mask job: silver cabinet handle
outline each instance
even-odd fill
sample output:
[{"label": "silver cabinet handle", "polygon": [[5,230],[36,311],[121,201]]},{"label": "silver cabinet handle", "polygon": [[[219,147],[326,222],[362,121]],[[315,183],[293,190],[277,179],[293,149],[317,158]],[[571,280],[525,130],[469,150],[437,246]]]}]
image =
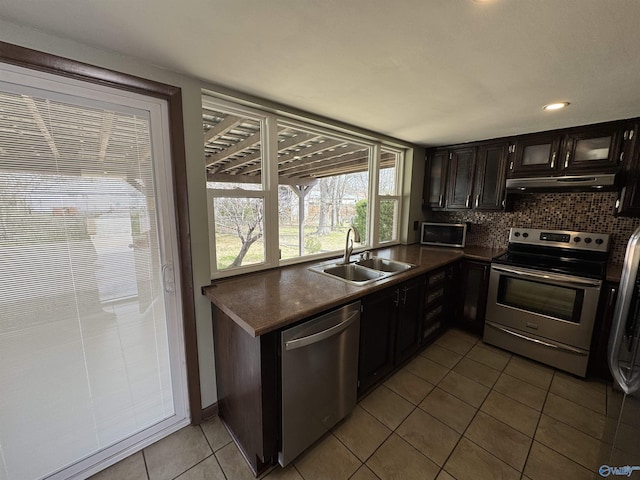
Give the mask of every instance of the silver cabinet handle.
[{"label": "silver cabinet handle", "polygon": [[466,208],[469,208],[470,206],[470,200],[471,196],[469,194],[466,199],[465,204]]},{"label": "silver cabinet handle", "polygon": [[565,159],[564,168],[567,168],[569,165],[570,156],[570,152],[567,152],[566,155]]},{"label": "silver cabinet handle", "polygon": [[475,204],[475,208],[478,208],[479,204],[479,195],[480,194],[476,195]]},{"label": "silver cabinet handle", "polygon": [[585,356],[589,353],[587,352],[564,345],[560,345],[547,342],[537,339],[532,338],[523,334],[519,333],[499,325],[489,321],[485,321],[486,325],[496,329],[505,333],[522,339],[531,342],[550,348],[567,352],[576,355]]},{"label": "silver cabinet handle", "polygon": [[623,162],[624,158],[624,153],[625,153],[624,151],[620,153],[619,161],[620,163]]},{"label": "silver cabinet handle", "polygon": [[509,169],[512,170],[513,170],[514,166],[514,162],[512,161],[511,160]]},{"label": "silver cabinet handle", "polygon": [[347,319],[340,323],[320,332],[300,338],[285,342],[285,348],[287,351],[292,350],[317,343],[341,332],[350,326],[360,318],[360,312],[356,311],[350,315]]},{"label": "silver cabinet handle", "polygon": [[403,305],[406,305],[407,297],[407,293],[409,289],[406,287],[405,286],[402,290],[402,298],[401,300]]},{"label": "silver cabinet handle", "polygon": [[551,167],[552,169],[555,168],[556,154],[556,152],[553,152],[552,157],[551,163]]},{"label": "silver cabinet handle", "polygon": [[440,194],[439,196],[439,200],[438,204],[441,208],[443,205],[443,194]]},{"label": "silver cabinet handle", "polygon": [[612,288],[609,300],[609,307],[613,306],[614,302],[615,297],[616,299],[616,294],[617,290],[614,286],[614,288]]}]

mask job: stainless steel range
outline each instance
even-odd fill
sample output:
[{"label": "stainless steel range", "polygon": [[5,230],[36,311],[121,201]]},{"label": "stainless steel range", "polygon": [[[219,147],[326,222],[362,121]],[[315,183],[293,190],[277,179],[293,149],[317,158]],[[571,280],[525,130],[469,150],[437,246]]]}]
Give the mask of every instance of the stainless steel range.
[{"label": "stainless steel range", "polygon": [[508,252],[492,260],[483,341],[583,377],[586,375],[591,340],[602,283],[605,277],[609,246],[609,235],[581,232],[532,229],[527,228],[511,228],[509,236]]}]

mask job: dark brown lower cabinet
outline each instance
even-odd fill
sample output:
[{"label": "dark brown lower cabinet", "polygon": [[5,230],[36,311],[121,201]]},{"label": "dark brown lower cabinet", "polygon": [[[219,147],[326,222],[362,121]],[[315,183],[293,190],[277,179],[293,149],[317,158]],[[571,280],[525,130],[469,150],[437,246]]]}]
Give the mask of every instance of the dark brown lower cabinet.
[{"label": "dark brown lower cabinet", "polygon": [[422,308],[424,294],[425,280],[423,276],[419,279],[401,285],[398,289],[398,294],[396,316],[396,328],[394,362],[394,366],[403,362],[413,355],[420,347],[422,319]]},{"label": "dark brown lower cabinet", "polygon": [[472,260],[463,260],[462,265],[461,279],[462,283],[461,296],[459,304],[458,318],[458,322],[461,327],[478,334],[482,335],[484,328],[485,314],[490,268],[490,263]]},{"label": "dark brown lower cabinet", "polygon": [[279,368],[277,351],[279,340],[278,332],[274,332],[258,337],[251,336],[220,310],[213,306],[214,337],[219,415],[230,431],[255,474],[258,474],[277,461],[279,430],[279,405],[278,376]]},{"label": "dark brown lower cabinet", "polygon": [[398,365],[407,359],[419,349],[421,336],[421,318],[425,279],[421,277],[363,298],[360,328],[360,343],[358,385],[358,395],[362,396],[389,374]]},{"label": "dark brown lower cabinet", "polygon": [[588,376],[595,376],[608,381],[613,380],[608,365],[608,344],[618,292],[618,284],[610,283],[606,283],[603,287],[603,291],[594,328],[592,339],[588,371]]},{"label": "dark brown lower cabinet", "polygon": [[373,295],[363,298],[360,327],[359,365],[358,378],[358,395],[360,396],[368,391],[390,372],[393,368],[393,341],[395,330],[395,309],[396,289],[388,289]]}]

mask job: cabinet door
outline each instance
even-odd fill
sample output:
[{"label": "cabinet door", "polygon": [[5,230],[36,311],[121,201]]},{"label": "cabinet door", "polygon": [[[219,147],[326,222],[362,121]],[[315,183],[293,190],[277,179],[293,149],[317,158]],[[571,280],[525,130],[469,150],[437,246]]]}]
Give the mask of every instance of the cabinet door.
[{"label": "cabinet door", "polygon": [[429,157],[425,174],[424,189],[424,202],[425,206],[433,208],[440,208],[444,207],[446,182],[447,178],[448,150],[440,150],[435,152]]},{"label": "cabinet door", "polygon": [[378,294],[366,297],[362,301],[362,310],[360,326],[360,350],[359,355],[358,392],[359,396],[366,392],[388,373],[393,369],[393,341],[395,332],[394,322],[397,298],[399,294],[396,288],[382,291]]},{"label": "cabinet door", "polygon": [[559,159],[562,135],[554,134],[530,135],[517,140],[515,146],[515,155],[514,160],[510,163],[508,177],[521,177],[541,175],[553,175],[556,171]]},{"label": "cabinet door", "polygon": [[462,274],[463,278],[462,300],[460,304],[462,310],[459,315],[460,321],[463,327],[477,333],[482,334],[484,327],[485,313],[489,276],[490,264],[485,262],[468,261],[464,261]]},{"label": "cabinet door", "polygon": [[603,127],[583,128],[574,133],[570,133],[565,137],[560,166],[563,174],[596,172],[600,173],[614,171],[618,168],[621,141],[620,126],[607,126]]},{"label": "cabinet door", "polygon": [[450,209],[469,209],[472,207],[471,202],[475,163],[475,148],[462,148],[450,151],[450,162],[448,174],[447,189],[447,200],[446,207]]},{"label": "cabinet door", "polygon": [[420,334],[422,319],[422,308],[424,293],[425,280],[422,279],[418,281],[408,282],[402,285],[398,289],[399,295],[396,322],[395,361],[396,365],[407,359],[419,348],[421,336]]},{"label": "cabinet door", "polygon": [[593,375],[611,382],[612,378],[608,364],[608,342],[617,298],[618,288],[618,284],[606,284],[603,289],[603,294],[601,298],[601,303],[594,328],[594,333],[592,338],[591,353],[589,360],[589,375]]},{"label": "cabinet door", "polygon": [[474,190],[474,209],[489,211],[503,209],[506,178],[506,165],[508,144],[504,143],[489,145],[482,145],[478,147],[476,173],[476,180]]},{"label": "cabinet door", "polygon": [[616,203],[616,214],[624,216],[640,217],[640,142],[637,141],[640,130],[638,123],[628,126],[623,133],[621,157],[622,177],[622,186],[619,199]]}]

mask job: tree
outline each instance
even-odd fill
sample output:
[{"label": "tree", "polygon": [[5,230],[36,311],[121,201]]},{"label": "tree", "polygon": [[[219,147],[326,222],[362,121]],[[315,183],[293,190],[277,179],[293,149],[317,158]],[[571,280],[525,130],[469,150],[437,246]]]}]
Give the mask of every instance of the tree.
[{"label": "tree", "polygon": [[318,226],[316,232],[317,235],[326,235],[330,233],[330,228],[328,224],[328,221],[332,204],[333,177],[321,178],[319,182],[320,190],[320,202]]},{"label": "tree", "polygon": [[241,248],[237,255],[229,267],[235,267],[240,266],[251,245],[262,237],[263,203],[262,199],[250,198],[236,198],[228,197],[226,198],[218,198],[215,202],[215,209],[216,229],[221,233],[236,233],[241,242]]},{"label": "tree", "polygon": [[[379,232],[379,240],[384,241],[391,240],[393,236],[395,211],[395,205],[393,201],[380,201]],[[366,230],[367,224],[366,220],[367,214],[367,200],[363,199],[356,203],[356,213],[353,224],[358,230],[363,238],[366,238],[367,233]]]}]

